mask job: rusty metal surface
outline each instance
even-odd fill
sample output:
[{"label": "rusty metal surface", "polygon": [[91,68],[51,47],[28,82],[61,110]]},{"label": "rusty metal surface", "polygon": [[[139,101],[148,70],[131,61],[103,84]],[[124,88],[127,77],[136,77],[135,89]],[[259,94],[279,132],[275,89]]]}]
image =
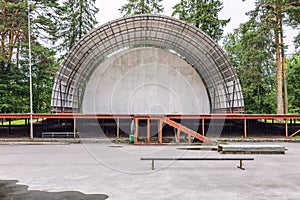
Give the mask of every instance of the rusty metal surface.
[{"label": "rusty metal surface", "polygon": [[[300,115],[298,114],[276,115],[278,114],[217,114],[195,115],[104,115],[98,114],[94,115],[90,114],[66,113],[44,114],[33,114],[33,118],[38,119],[38,118],[53,119],[130,119],[134,118],[143,119],[160,119],[166,117],[172,119],[300,119]],[[30,114],[0,114],[0,119],[26,119],[30,118]]]}]

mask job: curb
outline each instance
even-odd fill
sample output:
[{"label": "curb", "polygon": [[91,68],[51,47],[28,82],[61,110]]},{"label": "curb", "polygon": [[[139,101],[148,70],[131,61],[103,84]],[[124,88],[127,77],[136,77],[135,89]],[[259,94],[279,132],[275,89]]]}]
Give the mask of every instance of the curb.
[{"label": "curb", "polygon": [[276,142],[293,143],[300,143],[300,139],[293,138],[289,139],[283,138],[216,138],[214,139],[218,142],[253,142],[257,143],[262,142]]},{"label": "curb", "polygon": [[32,142],[24,141],[14,141],[16,142],[10,141],[4,141],[6,142],[0,141],[0,145],[67,145],[71,143],[65,142],[36,142],[30,141]]},{"label": "curb", "polygon": [[[37,139],[31,140],[27,138],[15,138],[13,139],[0,139],[0,145],[67,145],[71,144],[90,143],[113,143],[117,142],[124,143],[128,143],[128,138],[118,138],[120,139],[112,138],[88,138],[68,139],[64,138],[60,139],[59,138],[51,139]],[[212,140],[218,142],[216,143],[225,142],[238,142],[236,143],[242,142],[246,143],[251,142],[256,143],[265,142],[269,142],[274,143],[272,142],[289,143],[300,143],[300,139],[296,138],[287,139],[285,138],[211,138]],[[184,143],[180,144],[173,144],[178,146],[183,145],[187,145]],[[146,145],[148,144],[144,144],[142,145]],[[198,145],[200,144],[196,144],[194,145]],[[168,145],[170,145],[169,142]]]}]

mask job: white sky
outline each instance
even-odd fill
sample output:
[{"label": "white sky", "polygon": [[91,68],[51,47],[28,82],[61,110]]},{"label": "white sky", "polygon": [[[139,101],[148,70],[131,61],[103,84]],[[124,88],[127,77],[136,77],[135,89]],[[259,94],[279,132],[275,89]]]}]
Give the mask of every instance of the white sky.
[{"label": "white sky", "polygon": [[[226,32],[229,32],[238,27],[240,23],[246,22],[248,18],[244,13],[254,8],[254,0],[249,0],[243,3],[242,0],[223,0],[223,4],[224,8],[222,10],[220,14],[220,18],[225,19],[231,18],[230,22],[226,28]],[[100,25],[109,21],[122,17],[122,15],[118,9],[120,9],[122,5],[126,4],[128,0],[96,0],[96,6],[100,9],[99,13],[97,17]],[[163,0],[164,12],[163,14],[170,16],[172,13],[172,7],[181,0]]]},{"label": "white sky", "polygon": [[[238,28],[240,24],[246,22],[248,18],[245,13],[253,9],[255,5],[255,0],[248,0],[244,2],[241,0],[223,0],[223,8],[219,15],[220,19],[226,19],[231,18],[230,22],[224,29],[224,35],[232,31],[236,28]],[[97,19],[99,23],[98,26],[112,20],[119,18],[123,16],[118,9],[120,9],[122,5],[126,4],[129,1],[125,0],[96,0],[96,5],[99,9],[99,14],[97,15]],[[163,0],[162,5],[163,3],[164,9],[164,15],[170,16],[172,12],[172,7],[181,0]],[[286,32],[285,32],[288,37],[286,39],[287,44],[292,44],[292,38],[296,35],[297,31],[290,29],[292,28],[287,28]],[[291,53],[294,52],[293,45],[289,45],[290,47],[287,53]]]}]

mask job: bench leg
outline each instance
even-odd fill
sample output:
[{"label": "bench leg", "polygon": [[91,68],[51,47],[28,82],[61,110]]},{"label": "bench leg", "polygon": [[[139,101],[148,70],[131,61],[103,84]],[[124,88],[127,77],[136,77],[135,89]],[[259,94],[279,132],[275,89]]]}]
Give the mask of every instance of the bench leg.
[{"label": "bench leg", "polygon": [[242,170],[246,170],[245,169],[243,166],[242,160],[240,160],[240,165],[238,166],[237,167]]},{"label": "bench leg", "polygon": [[152,170],[154,170],[154,160],[152,160],[151,167]]}]

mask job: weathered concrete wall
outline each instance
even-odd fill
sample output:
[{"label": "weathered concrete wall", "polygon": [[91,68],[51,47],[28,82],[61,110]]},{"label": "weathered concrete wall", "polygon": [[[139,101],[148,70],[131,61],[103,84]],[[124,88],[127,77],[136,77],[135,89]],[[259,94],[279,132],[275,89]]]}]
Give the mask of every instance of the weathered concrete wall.
[{"label": "weathered concrete wall", "polygon": [[209,99],[204,84],[195,69],[179,57],[167,51],[156,48],[144,47],[142,48],[129,49],[113,55],[97,67],[90,79],[86,88],[83,100],[83,113],[96,114],[201,114],[210,112]]}]

